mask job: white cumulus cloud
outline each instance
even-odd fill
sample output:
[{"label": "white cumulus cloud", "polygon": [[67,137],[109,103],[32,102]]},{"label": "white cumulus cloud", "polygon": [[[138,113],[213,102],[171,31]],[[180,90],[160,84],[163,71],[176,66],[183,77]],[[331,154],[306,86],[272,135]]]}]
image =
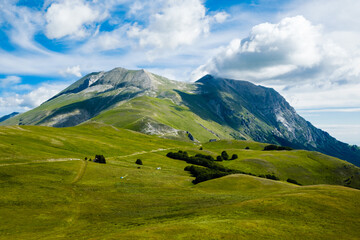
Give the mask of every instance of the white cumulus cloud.
[{"label": "white cumulus cloud", "polygon": [[[155,13],[151,14],[150,18],[149,25],[145,28],[136,24],[133,25],[128,32],[128,36],[132,38],[138,38],[141,46],[147,46],[159,48],[167,48],[174,49],[181,45],[188,45],[192,43],[200,36],[209,32],[209,18],[206,14],[206,9],[200,0],[171,0],[167,1],[162,1],[162,7]],[[217,16],[220,20],[221,16]]]},{"label": "white cumulus cloud", "polygon": [[89,27],[94,27],[94,23],[103,19],[106,15],[106,13],[102,13],[97,9],[91,6],[90,4],[83,0],[64,0],[66,1],[56,2],[50,5],[46,12],[45,17],[47,22],[46,29],[46,36],[50,39],[56,39],[68,36],[81,38],[88,35]]},{"label": "white cumulus cloud", "polygon": [[215,14],[214,17],[215,21],[219,23],[222,23],[226,21],[229,16],[229,14],[225,12],[219,12]]},{"label": "white cumulus cloud", "polygon": [[34,87],[30,92],[23,94],[19,94],[12,92],[7,92],[2,94],[4,95],[0,97],[0,115],[4,115],[15,111],[22,112],[27,111],[33,108],[38,106],[64,89],[67,85],[60,83],[53,83],[51,84],[47,83],[43,83]]},{"label": "white cumulus cloud", "polygon": [[209,73],[250,80],[261,80],[274,78],[297,70],[306,69],[319,65],[323,58],[325,53],[324,44],[321,33],[321,27],[312,25],[308,20],[301,16],[289,18],[285,18],[276,24],[264,23],[253,27],[248,37],[244,39],[234,39],[227,47],[223,47],[218,54],[206,64],[198,68],[194,73],[197,76]]},{"label": "white cumulus cloud", "polygon": [[68,67],[64,70],[60,71],[61,74],[66,76],[67,75],[73,75],[77,77],[81,77],[82,75],[80,71],[80,67],[79,65],[75,65],[77,66]]},{"label": "white cumulus cloud", "polygon": [[22,101],[20,105],[20,106],[24,107],[33,108],[38,106],[55,95],[63,89],[64,89],[64,85],[60,84],[61,85],[49,84],[44,84],[39,87],[28,93],[20,96],[19,97]]},{"label": "white cumulus cloud", "polygon": [[131,45],[126,37],[125,34],[128,28],[128,24],[124,24],[124,25],[118,28],[108,32],[104,31],[103,32],[99,32],[85,43],[80,49],[83,53],[98,52],[112,50],[121,48],[127,46]]}]

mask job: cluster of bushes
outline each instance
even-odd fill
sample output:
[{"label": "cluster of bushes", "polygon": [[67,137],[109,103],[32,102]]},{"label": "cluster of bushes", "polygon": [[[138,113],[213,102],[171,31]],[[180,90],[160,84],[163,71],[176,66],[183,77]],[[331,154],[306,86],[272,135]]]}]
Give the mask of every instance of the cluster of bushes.
[{"label": "cluster of bushes", "polygon": [[295,180],[289,178],[288,177],[287,182],[299,185],[302,185],[299,183]]},{"label": "cluster of bushes", "polygon": [[229,156],[227,152],[225,151],[224,151],[220,154],[222,155],[217,156],[216,161],[230,160],[234,160],[238,158],[238,155],[237,154],[233,154],[231,158],[229,158]]},{"label": "cluster of bushes", "polygon": [[169,152],[166,156],[170,158],[181,160],[185,160],[189,158],[188,154],[185,150],[184,152],[180,150],[181,151],[175,152]]},{"label": "cluster of bushes", "polygon": [[104,156],[102,155],[95,155],[95,157],[93,161],[90,157],[89,160],[86,156],[84,159],[86,161],[92,161],[98,163],[106,164],[106,160]]},{"label": "cluster of bushes", "polygon": [[[208,180],[228,175],[238,173],[249,174],[238,170],[229,169],[225,167],[220,164],[215,162],[215,160],[212,156],[208,155],[201,154],[197,154],[194,156],[188,156],[187,152],[185,152],[181,151],[175,152],[169,152],[166,156],[170,158],[187,161],[186,162],[194,165],[190,166],[188,166],[183,170],[188,171],[196,178],[193,181],[194,184]],[[197,165],[199,166],[193,166]]]},{"label": "cluster of bushes", "polygon": [[238,158],[238,155],[234,153],[230,159],[229,156],[227,152],[225,151],[222,152],[220,156],[217,156],[216,160],[210,155],[198,154],[197,154],[193,157],[189,157],[188,153],[185,151],[181,151],[181,150],[177,152],[169,152],[167,155],[167,157],[180,160],[187,160],[190,158],[198,158],[205,159],[213,161],[234,160]]},{"label": "cluster of bushes", "polygon": [[[166,156],[173,159],[182,160],[194,165],[185,167],[184,171],[188,171],[196,178],[192,182],[195,184],[205,181],[225,176],[231,174],[245,174],[253,176],[257,176],[256,175],[238,170],[230,169],[223,166],[215,161],[219,161],[218,158],[221,158],[222,162],[222,156],[217,156],[217,160],[214,160],[213,156],[201,154],[197,154],[194,156],[189,156],[187,152],[181,150],[177,152],[169,152]],[[273,180],[281,180],[273,174],[267,174],[265,175],[259,175],[258,177],[266,178]],[[232,157],[232,158],[237,159],[237,154],[236,158]]]},{"label": "cluster of bushes", "polygon": [[215,160],[211,155],[197,154],[196,153],[195,157],[200,158],[208,159],[209,160],[214,161]]},{"label": "cluster of bushes", "polygon": [[260,175],[257,177],[265,178],[273,180],[281,180],[273,174],[267,174],[265,175]]},{"label": "cluster of bushes", "polygon": [[293,150],[291,147],[281,146],[274,145],[270,144],[272,145],[268,145],[264,147],[264,151],[280,150],[286,150],[288,151]]},{"label": "cluster of bushes", "polygon": [[175,152],[169,152],[166,156],[170,158],[187,161],[186,162],[188,163],[205,167],[211,169],[220,171],[225,172],[229,172],[233,171],[215,162],[215,159],[211,156],[209,155],[197,154],[194,156],[188,156],[187,152],[184,152],[180,150],[181,151]]},{"label": "cluster of bushes", "polygon": [[192,165],[190,166],[185,167],[184,171],[189,171],[195,178],[192,182],[195,184],[205,181],[221,177],[225,176],[230,174],[230,173],[212,169],[201,167]]}]

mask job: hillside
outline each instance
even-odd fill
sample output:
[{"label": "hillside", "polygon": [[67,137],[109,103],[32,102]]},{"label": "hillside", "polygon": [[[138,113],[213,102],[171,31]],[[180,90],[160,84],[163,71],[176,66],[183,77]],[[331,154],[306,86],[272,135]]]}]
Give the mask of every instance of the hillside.
[{"label": "hillside", "polygon": [[0,117],[0,122],[2,122],[15,116],[19,114],[19,112],[14,112],[12,113],[11,113],[7,115]]},{"label": "hillside", "polygon": [[134,71],[121,68],[117,68],[107,72],[91,73],[73,84],[60,93],[37,108],[4,121],[0,125],[38,125],[60,127],[74,126],[88,122],[99,122],[148,134],[174,139],[203,142],[212,139],[226,139],[251,140],[288,146],[299,149],[317,151],[346,160],[360,167],[360,149],[338,141],[327,133],[315,127],[300,116],[295,111],[278,92],[272,89],[260,86],[244,81],[225,79],[207,75],[192,84],[173,81],[143,70]]},{"label": "hillside", "polygon": [[[0,197],[0,239],[171,239],[178,238],[197,239],[202,238],[223,239],[287,239],[291,238],[328,239],[356,239],[360,233],[358,200],[360,196],[360,191],[352,188],[328,184],[347,184],[346,179],[351,177],[353,186],[359,188],[360,169],[344,161],[315,152],[299,151],[262,151],[265,144],[246,141],[222,141],[202,144],[203,150],[199,150],[200,145],[189,142],[168,140],[106,125],[93,123],[69,128],[55,128],[36,126],[20,126],[0,127],[0,149],[3,155],[0,161],[0,185],[2,193]],[[221,162],[221,164],[256,173],[272,172],[280,177],[280,182],[241,174],[230,175],[195,185],[191,184],[192,177],[184,169],[188,164],[183,161],[166,158],[166,152],[184,149],[190,154],[203,153],[215,156],[225,149],[229,154],[238,153],[239,159]],[[85,157],[93,158],[95,154],[104,154],[107,164],[102,164],[81,160]],[[287,177],[293,177],[305,186],[294,185],[285,182]],[[139,169],[135,162],[139,157],[144,164]]]}]

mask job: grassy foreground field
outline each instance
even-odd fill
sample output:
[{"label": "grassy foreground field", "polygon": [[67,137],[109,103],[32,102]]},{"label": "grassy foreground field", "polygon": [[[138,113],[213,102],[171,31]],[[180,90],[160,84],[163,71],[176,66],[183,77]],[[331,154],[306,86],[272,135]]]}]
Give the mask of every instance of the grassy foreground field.
[{"label": "grassy foreground field", "polygon": [[[204,150],[200,151],[198,146],[191,143],[172,141],[101,125],[92,124],[78,127],[61,129],[42,127],[0,127],[0,149],[2,153],[0,161],[0,239],[360,239],[360,191],[349,187],[323,184],[337,184],[351,175],[355,185],[359,170],[343,161],[317,153],[301,151],[279,152],[261,152],[264,144],[240,141],[225,141],[203,144]],[[215,156],[225,149],[229,154],[238,153],[238,160],[222,162],[224,166],[248,171],[258,174],[267,172],[276,174],[283,181],[275,181],[241,174],[228,176],[193,185],[191,176],[182,169],[189,164],[182,161],[170,159],[164,155],[170,151],[182,149],[192,154],[200,152]],[[105,154],[107,165],[82,160],[85,156],[93,158],[95,154]],[[284,182],[287,177],[296,177],[301,184],[322,184],[309,186],[298,186]],[[141,158],[144,165],[139,170],[134,161]],[[307,174],[298,174],[300,167]],[[244,150],[247,145],[250,149]]]}]

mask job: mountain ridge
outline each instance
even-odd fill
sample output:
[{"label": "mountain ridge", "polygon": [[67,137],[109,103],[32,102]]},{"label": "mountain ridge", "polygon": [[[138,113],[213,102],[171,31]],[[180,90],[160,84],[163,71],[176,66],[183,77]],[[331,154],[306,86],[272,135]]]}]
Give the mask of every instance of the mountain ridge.
[{"label": "mountain ridge", "polygon": [[5,115],[1,117],[0,118],[0,122],[2,122],[15,116],[21,113],[17,112],[12,112],[12,113]]},{"label": "mountain ridge", "polygon": [[205,141],[213,138],[218,139],[224,139],[228,138],[250,140],[285,145],[296,148],[317,151],[346,160],[360,166],[360,150],[338,141],[327,133],[317,128],[296,113],[295,109],[274,89],[256,85],[250,82],[223,78],[206,75],[194,83],[187,83],[179,82],[162,77],[143,70],[129,70],[122,68],[116,68],[107,72],[96,72],[88,74],[37,108],[1,123],[1,125],[41,125],[59,127],[66,127],[78,125],[87,122],[99,122],[154,135],[158,135],[169,138]]}]

